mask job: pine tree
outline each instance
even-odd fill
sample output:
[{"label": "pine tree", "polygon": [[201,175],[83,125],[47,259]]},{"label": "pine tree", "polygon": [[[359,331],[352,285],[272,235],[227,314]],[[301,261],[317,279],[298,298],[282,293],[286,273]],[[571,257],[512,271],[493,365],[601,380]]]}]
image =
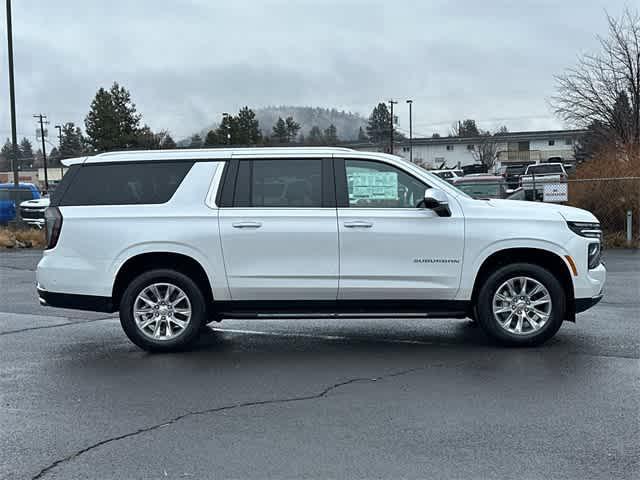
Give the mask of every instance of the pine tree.
[{"label": "pine tree", "polygon": [[6,141],[0,150],[0,170],[4,171],[8,171],[12,169],[13,145],[11,141],[7,137]]},{"label": "pine tree", "polygon": [[380,102],[373,110],[369,118],[367,127],[366,128],[367,134],[371,142],[378,144],[383,144],[390,141],[391,129],[391,115],[385,103]]},{"label": "pine tree", "polygon": [[163,149],[173,149],[177,148],[176,142],[174,140],[171,135],[167,132],[167,133],[164,138],[161,147]]},{"label": "pine tree", "polygon": [[469,137],[480,136],[480,132],[476,124],[475,120],[471,119],[466,119],[461,122],[459,121],[453,125],[451,132],[451,136],[460,137]]},{"label": "pine tree", "polygon": [[81,156],[84,152],[84,139],[80,128],[75,126],[74,122],[70,122],[63,125],[60,149],[60,155],[62,159]]},{"label": "pine tree", "polygon": [[204,143],[204,147],[211,147],[215,146],[219,144],[219,140],[218,136],[214,130],[209,130],[205,138]]},{"label": "pine tree", "polygon": [[203,143],[201,136],[199,134],[195,134],[191,137],[190,142],[190,144],[188,148],[201,148]]},{"label": "pine tree", "polygon": [[306,140],[309,145],[324,145],[324,138],[322,132],[318,126],[314,125],[310,130]]},{"label": "pine tree", "polygon": [[116,149],[125,149],[136,145],[136,137],[139,133],[141,117],[136,111],[135,105],[131,99],[129,91],[114,82],[110,90],[99,89],[91,104],[90,110],[85,119],[85,125],[89,143],[95,150],[100,152]]},{"label": "pine tree", "polygon": [[238,138],[237,119],[230,115],[223,115],[223,116],[218,128],[214,131],[218,139],[218,144],[225,145],[230,145],[236,143],[236,139]]},{"label": "pine tree", "polygon": [[337,135],[337,131],[336,127],[332,124],[324,131],[324,140],[326,144],[330,146],[334,146],[338,143],[339,139]]},{"label": "pine tree", "polygon": [[285,143],[290,143],[295,140],[297,134],[301,127],[300,124],[294,121],[292,116],[287,117],[285,122],[286,126],[287,136],[287,142]]},{"label": "pine tree", "polygon": [[236,133],[234,139],[232,136],[232,143],[242,145],[256,145],[262,142],[262,137],[258,121],[255,117],[254,111],[246,106],[240,110],[237,116],[234,120]]},{"label": "pine tree", "polygon": [[24,137],[21,141],[19,147],[20,161],[19,165],[20,169],[29,169],[33,167],[34,160],[34,156],[33,152],[32,145],[28,138]]},{"label": "pine tree", "polygon": [[273,131],[272,139],[275,143],[279,144],[283,144],[288,143],[289,137],[289,130],[287,129],[287,125],[283,119],[279,116],[278,120],[272,129]]}]

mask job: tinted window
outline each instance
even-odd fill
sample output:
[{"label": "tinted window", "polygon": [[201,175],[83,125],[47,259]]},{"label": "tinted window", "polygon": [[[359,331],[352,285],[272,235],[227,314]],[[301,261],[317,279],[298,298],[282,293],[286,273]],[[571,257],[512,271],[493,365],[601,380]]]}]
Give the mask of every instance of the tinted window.
[{"label": "tinted window", "polygon": [[304,207],[313,208],[322,206],[322,159],[316,159],[263,159],[258,160],[241,160],[239,166],[234,206],[263,207],[267,208],[278,207]]},{"label": "tinted window", "polygon": [[60,206],[81,205],[117,205],[140,204],[158,204],[167,202],[172,196],[192,166],[194,162],[164,162],[126,163],[115,162],[107,164],[84,165],[78,169],[69,186],[60,199]]},{"label": "tinted window", "polygon": [[556,165],[550,164],[546,165],[540,164],[542,165],[538,165],[529,167],[529,173],[542,174],[549,174],[558,173],[558,174],[562,173],[562,168],[560,165]]},{"label": "tinted window", "polygon": [[406,173],[390,165],[378,162],[358,160],[346,160],[345,164],[347,181],[349,206],[359,208],[415,208],[424,197],[424,193],[428,186]]}]

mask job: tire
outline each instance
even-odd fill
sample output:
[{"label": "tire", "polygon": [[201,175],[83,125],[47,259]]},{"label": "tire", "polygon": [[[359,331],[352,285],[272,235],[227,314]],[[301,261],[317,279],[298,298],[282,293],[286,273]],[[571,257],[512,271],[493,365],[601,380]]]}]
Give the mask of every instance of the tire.
[{"label": "tire", "polygon": [[[120,304],[120,321],[125,334],[135,344],[146,351],[155,352],[171,352],[183,350],[195,343],[207,321],[207,304],[202,291],[192,279],[182,273],[168,269],[156,269],[141,274],[130,283],[124,292]],[[134,315],[134,308],[143,313]],[[166,292],[170,292],[168,299]]]},{"label": "tire", "polygon": [[[477,300],[478,322],[488,336],[493,340],[501,344],[511,346],[534,346],[542,344],[556,334],[564,320],[566,309],[566,296],[562,285],[555,275],[546,269],[535,264],[517,263],[501,267],[486,279],[479,292]],[[523,282],[528,293],[520,295]],[[538,311],[548,316],[539,315]],[[542,290],[538,288],[537,284],[542,286]],[[520,332],[518,332],[518,324],[520,324]],[[547,297],[550,302],[544,302]],[[515,291],[516,295],[511,294]]]}]

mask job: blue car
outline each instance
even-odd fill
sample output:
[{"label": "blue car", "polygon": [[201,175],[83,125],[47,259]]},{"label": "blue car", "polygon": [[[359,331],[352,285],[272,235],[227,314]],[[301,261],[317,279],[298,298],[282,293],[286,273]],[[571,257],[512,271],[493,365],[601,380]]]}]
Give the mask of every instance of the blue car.
[{"label": "blue car", "polygon": [[[16,218],[16,203],[12,194],[15,187],[14,183],[0,183],[0,225],[5,225]],[[35,185],[28,183],[20,183],[19,185],[18,204],[26,200],[31,200],[40,198],[40,193]]]}]

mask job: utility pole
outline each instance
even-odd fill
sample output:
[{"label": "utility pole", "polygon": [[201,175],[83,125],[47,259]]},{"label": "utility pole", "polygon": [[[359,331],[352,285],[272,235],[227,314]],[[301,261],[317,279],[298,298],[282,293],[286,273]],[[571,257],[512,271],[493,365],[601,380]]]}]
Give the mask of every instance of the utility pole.
[{"label": "utility pole", "polygon": [[412,133],[412,106],[413,100],[409,99],[405,101],[409,106],[409,140],[410,158],[410,162],[413,162],[413,154]]},{"label": "utility pole", "polygon": [[[9,78],[10,100],[11,131],[13,156],[12,161],[12,168],[13,172],[16,203],[18,200],[19,177],[18,166],[18,155],[17,132],[16,121],[15,98],[14,66],[13,57],[12,19],[11,10],[11,0],[6,0],[6,20],[7,28],[8,50],[8,64]],[[20,211],[17,207],[15,211]]]},{"label": "utility pole", "polygon": [[63,166],[61,161],[62,159],[62,126],[60,125],[55,125],[54,128],[58,129],[59,147],[59,156],[60,164],[61,180],[64,173],[64,171]]},{"label": "utility pole", "polygon": [[393,100],[389,100],[390,106],[390,128],[391,126],[390,135],[390,154],[392,154],[393,156],[394,150],[394,113],[393,115],[394,104],[397,104],[398,102]]},{"label": "utility pole", "polygon": [[45,181],[45,189],[48,193],[49,187],[48,178],[47,161],[45,143],[44,124],[49,124],[49,121],[46,120],[46,115],[41,114],[33,115],[33,117],[38,119],[39,121],[41,137],[42,145],[43,163],[44,167]]}]

